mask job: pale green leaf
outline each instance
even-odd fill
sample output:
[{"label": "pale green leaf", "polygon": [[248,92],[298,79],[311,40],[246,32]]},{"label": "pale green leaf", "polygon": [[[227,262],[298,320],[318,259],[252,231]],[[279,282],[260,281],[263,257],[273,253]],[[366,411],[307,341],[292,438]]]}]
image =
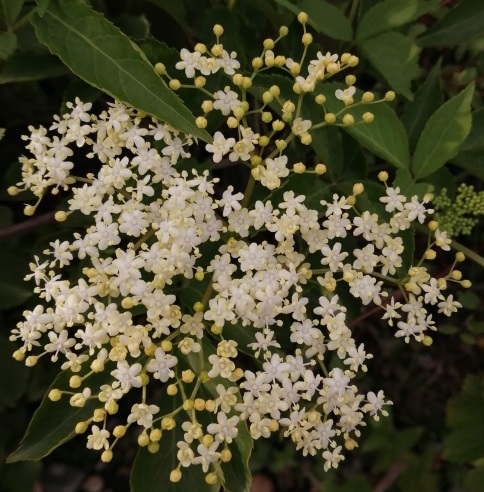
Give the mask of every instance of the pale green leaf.
[{"label": "pale green leaf", "polygon": [[43,43],[67,65],[76,75],[115,98],[131,105],[168,123],[178,130],[200,138],[205,141],[211,140],[209,134],[195,125],[194,117],[178,97],[171,91],[157,74],[140,49],[126,36],[100,14],[80,3],[66,0],[52,0],[43,17],[34,14],[32,21],[39,39]]},{"label": "pale green leaf", "polygon": [[352,27],[349,21],[340,9],[330,3],[323,0],[303,0],[300,4],[300,10],[306,12],[309,18],[308,23],[317,31],[335,39],[346,41],[350,41],[353,36],[353,32]]},{"label": "pale green leaf", "polygon": [[484,35],[484,2],[477,0],[462,0],[453,8],[448,11],[448,13],[417,40],[420,46],[451,46],[469,42]]},{"label": "pale green leaf", "polygon": [[467,88],[441,106],[429,119],[421,135],[416,148],[413,160],[413,173],[416,178],[422,178],[436,171],[457,154],[460,146],[465,140],[470,132],[472,120],[471,115],[471,101],[474,90],[474,84],[470,84]]},{"label": "pale green leaf", "polygon": [[366,56],[373,66],[386,80],[394,91],[403,95],[410,100],[414,98],[410,89],[412,80],[416,77],[418,70],[418,66],[417,61],[419,50],[412,40],[405,36],[397,32],[386,32],[360,42],[360,46]]},{"label": "pale green leaf", "polygon": [[0,32],[0,60],[5,60],[9,58],[15,51],[17,47],[17,38],[15,34],[11,32]]},{"label": "pale green leaf", "polygon": [[358,26],[356,35],[357,39],[366,39],[382,32],[396,28],[411,22],[416,19],[424,13],[438,6],[439,0],[421,1],[423,0],[386,0],[377,4],[366,13],[361,20]]}]

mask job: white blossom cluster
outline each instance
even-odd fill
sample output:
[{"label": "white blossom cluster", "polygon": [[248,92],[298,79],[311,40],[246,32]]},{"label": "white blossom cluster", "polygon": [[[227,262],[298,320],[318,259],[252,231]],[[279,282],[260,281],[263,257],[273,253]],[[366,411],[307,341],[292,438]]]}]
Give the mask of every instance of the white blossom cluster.
[{"label": "white blossom cluster", "polygon": [[[218,42],[211,51],[201,48],[193,53],[183,49],[178,67],[189,78],[222,70],[234,80],[203,103],[205,115],[214,110],[227,117],[227,127],[215,132],[205,150],[216,164],[222,160],[250,164],[252,172],[245,194],[230,186],[223,189],[209,171],[181,170],[196,142],[190,137],[116,100],[97,116],[91,112],[92,106],[77,99],[67,114],[56,118],[50,129],[33,127],[25,138],[31,156],[22,158],[22,181],[10,193],[29,188],[40,200],[47,191],[70,190],[69,210],[55,215],[61,222],[74,213],[90,217],[90,225],[70,241],[53,241],[42,260],[36,257],[27,278],[33,280],[40,302],[15,328],[11,338],[22,345],[14,356],[32,366],[43,356],[62,360],[62,369],[72,371],[69,390],[52,389],[51,400],[67,397],[75,408],[95,399],[97,403],[91,419],[78,423],[76,432],[88,431],[87,447],[103,451],[102,460],[110,461],[113,447],[131,425],[141,427],[138,443],[157,453],[163,434],[181,426],[185,434],[175,450],[179,464],[170,477],[178,482],[183,467],[200,464],[210,484],[222,479],[220,464],[231,460],[231,447],[245,426],[253,440],[281,431],[305,455],[322,454],[326,471],[343,460],[342,446],[353,449],[366,413],[377,420],[388,404],[382,391],[360,394],[353,380],[372,357],[351,335],[345,307],[336,292],[338,284],[345,284],[350,294],[364,305],[377,304],[397,337],[431,343],[427,330],[435,330],[433,312],[449,315],[461,305],[445,292],[448,281],[461,281],[456,269],[443,278],[433,278],[422,261],[435,258],[434,247],[449,250],[449,241],[434,221],[430,223],[429,245],[422,259],[407,271],[402,271],[405,247],[401,234],[416,222],[423,224],[433,211],[426,208],[429,199],[407,198],[396,188],[387,186],[385,172],[380,177],[387,189],[380,199],[390,219],[357,208],[363,185],[357,183],[349,196],[338,193],[315,209],[305,205],[305,197],[287,189],[279,200],[250,200],[254,185],[276,190],[292,173],[312,172],[316,180],[325,171],[322,163],[309,170],[302,162],[291,165],[284,150],[294,137],[309,144],[311,127],[336,122],[328,112],[321,123],[304,119],[297,101],[330,74],[356,62],[348,54],[342,64],[334,54],[321,55],[307,63],[307,76],[302,78],[294,60],[276,60],[272,43],[264,42],[263,66],[277,65],[294,75],[296,101],[281,101],[283,120],[272,120],[271,137],[259,135],[249,123],[247,93],[251,78],[241,75],[235,53],[229,54],[218,45],[219,30],[215,31]],[[132,406],[125,425],[110,427],[108,416],[118,412],[118,402],[129,392],[138,391],[140,401]],[[163,416],[152,394],[166,386],[163,398],[181,398],[181,407]],[[183,304],[180,293],[188,284],[204,286],[205,292],[194,305]],[[99,161],[98,172],[79,177],[72,173],[87,161],[74,162],[79,155]],[[353,84],[334,95],[348,106],[353,103]],[[61,273],[81,263],[82,277],[71,282]],[[105,372],[105,382],[99,387],[89,386],[90,375]],[[266,103],[279,99],[279,89],[273,86],[262,95]],[[211,383],[215,389],[211,399],[202,396],[201,389]],[[271,113],[265,105],[253,115],[268,120]],[[305,292],[317,285],[320,299],[311,299]],[[346,250],[347,238],[353,237],[359,247]],[[336,354],[341,364],[331,368],[328,361]],[[211,423],[203,426],[202,412],[211,416]],[[252,364],[239,357],[239,351],[251,356]],[[25,213],[32,214],[36,206],[28,205]],[[253,77],[261,65],[255,59]]]}]

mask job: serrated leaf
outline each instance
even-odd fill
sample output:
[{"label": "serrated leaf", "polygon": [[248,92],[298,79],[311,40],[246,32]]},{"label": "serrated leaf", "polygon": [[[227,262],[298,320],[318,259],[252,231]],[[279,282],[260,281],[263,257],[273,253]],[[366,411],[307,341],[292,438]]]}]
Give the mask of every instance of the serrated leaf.
[{"label": "serrated leaf", "polygon": [[416,183],[409,170],[405,169],[398,169],[395,178],[393,182],[393,186],[396,187],[398,186],[407,196],[411,196],[416,195],[420,198],[423,198],[423,196],[431,191],[430,187],[431,187],[430,183]]},{"label": "serrated leaf", "polygon": [[471,101],[474,90],[474,84],[470,84],[467,88],[441,106],[429,119],[418,141],[413,160],[413,173],[416,178],[422,178],[436,171],[457,154],[460,146],[465,140],[470,132],[472,120],[471,115]]},{"label": "serrated leaf", "polygon": [[385,32],[373,37],[369,39],[362,40],[359,44],[366,56],[373,66],[387,81],[395,92],[402,94],[408,99],[412,101],[413,97],[410,87],[411,82],[416,76],[418,72],[418,66],[417,61],[419,49],[411,39],[397,32]]},{"label": "serrated leaf", "polygon": [[358,26],[356,35],[357,39],[366,39],[382,32],[396,28],[406,24],[416,19],[421,15],[437,6],[440,0],[423,1],[419,0],[386,0],[376,4],[376,5],[368,10],[361,20]]},{"label": "serrated leaf", "polygon": [[0,12],[1,16],[5,21],[5,23],[9,26],[13,25],[17,19],[22,9],[24,2],[23,0],[0,0]]},{"label": "serrated leaf", "polygon": [[138,47],[126,36],[103,16],[83,4],[69,0],[52,0],[43,17],[35,13],[32,20],[38,38],[72,70],[76,75],[115,98],[131,105],[166,122],[182,132],[188,133],[205,141],[210,141],[209,134],[195,125],[193,116],[178,97],[167,87]]},{"label": "serrated leaf", "polygon": [[414,151],[420,136],[428,120],[431,116],[443,103],[443,97],[440,74],[441,64],[440,60],[433,68],[426,78],[424,82],[416,93],[413,101],[406,105],[402,118],[402,121],[407,131],[409,141],[410,151]]},{"label": "serrated leaf", "polygon": [[462,0],[453,8],[448,11],[446,15],[419,38],[417,40],[418,44],[423,47],[434,46],[451,46],[469,42],[482,36],[484,23],[484,2],[473,0]]},{"label": "serrated leaf", "polygon": [[330,3],[323,0],[304,0],[299,4],[300,10],[308,13],[308,22],[315,30],[332,38],[344,41],[350,41],[353,36],[353,31],[350,22],[340,9]]},{"label": "serrated leaf", "polygon": [[9,58],[15,51],[17,47],[17,38],[15,34],[11,32],[0,32],[0,60],[5,60]]},{"label": "serrated leaf", "polygon": [[60,62],[57,58],[52,55],[45,55],[25,54],[15,53],[3,64],[0,70],[0,84],[5,84],[15,82],[35,81],[58,76],[65,75],[68,71],[67,67]]},{"label": "serrated leaf", "polygon": [[[76,424],[81,421],[85,421],[92,416],[94,410],[99,406],[99,402],[96,398],[88,399],[83,408],[72,407],[69,403],[69,397],[65,395],[58,402],[52,402],[47,396],[50,389],[59,389],[63,391],[73,391],[69,386],[69,380],[73,374],[69,369],[59,374],[50,387],[39,407],[34,414],[25,434],[17,449],[7,457],[7,463],[12,463],[24,460],[38,460],[46,456],[59,446],[74,437]],[[88,376],[83,382],[84,386],[91,388],[93,394],[103,384],[110,382],[113,378],[110,374],[109,367],[113,366],[111,363],[106,365],[105,371]],[[79,375],[85,374],[90,370],[86,363]]]}]

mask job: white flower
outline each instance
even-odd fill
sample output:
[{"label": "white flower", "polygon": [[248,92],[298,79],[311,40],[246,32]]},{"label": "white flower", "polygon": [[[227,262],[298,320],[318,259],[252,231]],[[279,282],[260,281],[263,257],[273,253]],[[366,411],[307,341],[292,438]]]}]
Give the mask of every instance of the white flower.
[{"label": "white flower", "polygon": [[91,427],[91,433],[88,437],[87,448],[96,450],[107,449],[109,448],[109,444],[108,439],[110,435],[109,431],[104,429],[100,429],[96,424]]},{"label": "white flower", "polygon": [[208,144],[204,147],[207,151],[213,154],[213,162],[218,163],[221,161],[223,156],[230,152],[235,143],[235,138],[230,138],[226,139],[222,133],[218,131],[214,135],[212,144]]},{"label": "white flower", "polygon": [[356,92],[356,88],[353,86],[351,86],[344,90],[338,89],[335,91],[335,95],[337,99],[344,101],[346,101],[352,98]]},{"label": "white flower", "polygon": [[438,304],[438,312],[444,314],[449,317],[452,313],[457,312],[458,308],[462,308],[462,304],[457,301],[453,301],[453,295],[449,295],[445,300],[439,303]]},{"label": "white flower", "polygon": [[117,369],[116,369],[110,373],[118,380],[115,384],[118,384],[124,391],[128,391],[132,387],[140,388],[142,384],[141,377],[137,374],[139,374],[142,368],[141,364],[135,362],[131,367],[126,360],[122,360],[117,363]]},{"label": "white flower", "polygon": [[166,382],[169,378],[174,377],[174,371],[171,369],[177,364],[178,360],[177,357],[165,353],[161,347],[157,347],[155,351],[154,356],[149,362],[146,368],[147,372],[152,372],[155,379],[158,379],[162,382]]},{"label": "white flower", "polygon": [[153,420],[153,416],[160,411],[159,407],[155,405],[148,405],[144,403],[137,403],[132,406],[131,412],[127,419],[127,423],[131,423],[135,422],[139,425],[147,429],[151,427]]},{"label": "white flower", "polygon": [[187,78],[194,78],[195,74],[195,69],[198,68],[198,62],[201,56],[200,52],[190,52],[184,48],[180,52],[180,57],[182,61],[176,63],[175,68],[179,70],[185,70],[185,74]]},{"label": "white flower", "polygon": [[218,91],[214,93],[214,100],[213,107],[221,112],[225,116],[229,115],[232,110],[240,106],[242,102],[238,98],[238,94],[231,90],[229,86],[225,86],[224,91]]},{"label": "white flower", "polygon": [[207,426],[207,432],[214,435],[216,441],[221,442],[225,441],[230,444],[234,438],[238,435],[237,425],[239,421],[239,416],[233,416],[228,419],[226,413],[222,411],[217,413],[217,423],[212,423]]}]

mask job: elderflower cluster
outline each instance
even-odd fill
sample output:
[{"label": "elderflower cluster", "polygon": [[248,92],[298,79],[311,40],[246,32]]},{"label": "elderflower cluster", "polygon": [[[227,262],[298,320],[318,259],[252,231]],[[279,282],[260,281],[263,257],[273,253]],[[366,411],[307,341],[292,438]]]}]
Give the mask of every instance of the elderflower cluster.
[{"label": "elderflower cluster", "polygon": [[[52,388],[49,396],[53,401],[68,397],[73,407],[93,406],[92,417],[76,425],[78,434],[89,430],[86,447],[102,451],[102,460],[111,460],[113,447],[131,426],[139,428],[138,444],[156,454],[165,435],[181,428],[171,480],[180,481],[183,467],[200,465],[208,483],[224,482],[221,464],[230,460],[242,434],[258,439],[280,431],[305,455],[321,454],[327,470],[343,460],[342,447],[354,448],[366,414],[376,419],[387,414],[383,390],[361,394],[354,380],[372,357],[353,337],[338,285],[364,305],[375,304],[397,337],[430,344],[435,312],[451,315],[461,305],[445,292],[449,281],[469,285],[453,267],[447,276],[435,279],[423,261],[435,259],[435,249],[449,250],[450,241],[435,221],[429,223],[429,246],[421,259],[408,269],[403,260],[407,246],[400,235],[416,222],[423,224],[431,213],[428,198],[405,197],[398,188],[388,186],[386,172],[379,176],[387,188],[380,201],[386,215],[377,215],[358,205],[364,186],[357,182],[350,194],[335,193],[314,208],[286,185],[283,194],[254,199],[255,186],[277,191],[293,174],[312,173],[317,181],[325,171],[323,163],[310,168],[301,162],[292,165],[285,150],[293,138],[310,144],[312,129],[328,124],[349,125],[340,116],[353,104],[354,78],[346,77],[349,87],[333,95],[345,104],[340,114],[327,113],[323,96],[316,99],[322,107],[322,122],[312,122],[302,113],[300,101],[327,77],[357,63],[355,56],[322,54],[307,63],[307,75],[300,75],[310,37],[303,34],[304,54],[299,63],[273,53],[277,41],[265,40],[262,56],[253,60],[253,74],[242,75],[235,53],[227,53],[220,44],[221,26],[214,26],[217,42],[210,51],[199,45],[194,53],[183,50],[177,67],[203,91],[205,82],[199,78],[222,70],[233,79],[201,104],[205,115],[196,120],[200,127],[206,126],[208,113],[216,111],[226,118],[227,126],[212,133],[213,141],[202,147],[191,137],[119,101],[108,103],[107,109],[95,115],[90,104],[77,100],[48,128],[30,128],[26,146],[32,156],[22,158],[22,181],[9,190],[13,194],[28,188],[40,199],[48,192],[69,191],[68,210],[56,212],[58,221],[85,215],[90,224],[70,240],[56,240],[30,266],[30,276],[41,302],[20,321],[10,337],[22,345],[13,356],[33,367],[41,356],[62,361],[62,369],[72,372],[68,388]],[[294,80],[295,101],[282,98],[280,88],[274,85],[260,95],[264,103],[251,109],[247,91],[262,66],[284,69]],[[213,163],[247,164],[251,169],[245,193],[235,183],[223,185],[209,170],[199,170],[190,158],[193,150],[209,154]],[[124,423],[113,428],[108,417],[116,413],[128,392],[138,395]],[[271,124],[268,135],[259,135],[249,116]],[[81,175],[87,161],[77,156],[98,161],[97,171]],[[74,281],[69,274],[78,265],[83,272]],[[283,118],[278,119],[271,102],[279,103]],[[366,92],[360,104],[373,102],[373,95]],[[93,375],[103,373],[102,383],[93,384]],[[25,212],[32,215],[37,205],[27,205]],[[329,364],[335,355],[341,361],[336,367]],[[157,72],[167,75],[167,68],[158,64]]]}]

